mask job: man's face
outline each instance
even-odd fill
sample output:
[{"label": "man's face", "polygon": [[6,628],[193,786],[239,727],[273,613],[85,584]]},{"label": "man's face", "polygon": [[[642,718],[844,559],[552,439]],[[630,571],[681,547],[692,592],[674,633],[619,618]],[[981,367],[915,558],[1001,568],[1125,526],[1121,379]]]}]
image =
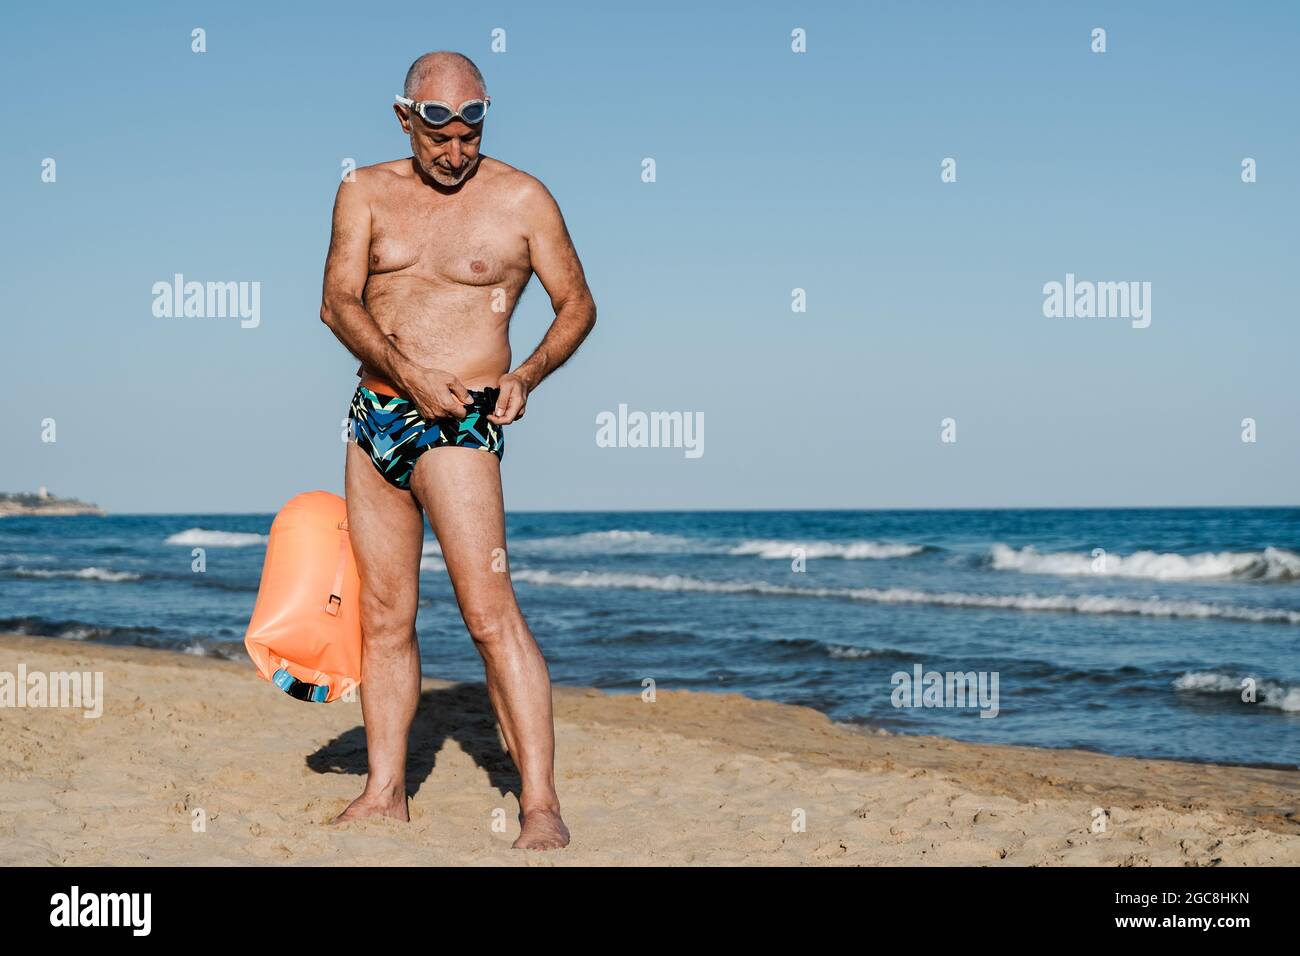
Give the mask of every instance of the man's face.
[{"label": "man's face", "polygon": [[[483,123],[471,127],[458,118],[442,126],[431,127],[417,112],[398,105],[395,109],[404,131],[410,135],[412,152],[421,169],[438,184],[451,187],[459,185],[471,176],[477,166]],[[445,103],[456,109],[469,100],[484,98],[485,92],[472,80],[443,78],[425,80],[410,98],[416,101],[435,100]]]}]

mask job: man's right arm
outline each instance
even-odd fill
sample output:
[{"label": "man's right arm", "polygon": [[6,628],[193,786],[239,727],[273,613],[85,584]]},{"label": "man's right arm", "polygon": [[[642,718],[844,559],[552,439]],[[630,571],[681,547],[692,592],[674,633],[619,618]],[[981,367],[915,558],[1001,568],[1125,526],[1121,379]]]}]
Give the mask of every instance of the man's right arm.
[{"label": "man's right arm", "polygon": [[369,273],[371,213],[364,186],[359,180],[340,184],[333,212],[331,240],[325,267],[320,318],[349,351],[363,362],[366,368],[382,376],[415,402],[421,413],[429,417],[463,417],[469,397],[462,384],[451,374],[416,366],[402,354],[378,325],[364,304],[363,295]]},{"label": "man's right arm", "polygon": [[367,366],[400,387],[403,358],[366,309],[362,297],[367,279],[371,218],[369,205],[360,182],[344,182],[340,185],[333,210],[331,239],[325,267],[320,318],[344,345]]}]

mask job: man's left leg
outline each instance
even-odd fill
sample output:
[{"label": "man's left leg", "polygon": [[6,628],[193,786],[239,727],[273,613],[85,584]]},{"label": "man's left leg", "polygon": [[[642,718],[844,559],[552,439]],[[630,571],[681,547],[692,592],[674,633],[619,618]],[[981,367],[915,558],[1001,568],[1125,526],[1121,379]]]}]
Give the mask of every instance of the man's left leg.
[{"label": "man's left leg", "polygon": [[519,799],[523,825],[515,848],[547,849],[564,847],[570,836],[561,818],[554,780],[554,735],[550,681],[546,663],[518,608],[506,562],[503,501],[498,457],[477,448],[441,447],[427,450],[417,462],[410,483],[437,536],[465,624],[485,664],[487,690],[511,756],[519,771],[522,785]]}]

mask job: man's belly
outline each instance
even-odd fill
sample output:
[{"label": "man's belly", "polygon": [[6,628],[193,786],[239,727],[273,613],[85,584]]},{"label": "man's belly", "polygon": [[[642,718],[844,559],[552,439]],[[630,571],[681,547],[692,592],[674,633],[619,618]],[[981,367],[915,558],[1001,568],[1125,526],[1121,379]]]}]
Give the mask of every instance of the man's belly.
[{"label": "man's belly", "polygon": [[[509,315],[491,311],[490,290],[470,288],[439,294],[413,294],[411,289],[367,295],[367,307],[381,329],[408,360],[422,368],[439,369],[454,374],[468,389],[496,386],[501,375],[509,371],[511,356],[508,334]],[[397,389],[378,371],[363,366],[359,371],[364,383],[373,390],[395,394]]]}]

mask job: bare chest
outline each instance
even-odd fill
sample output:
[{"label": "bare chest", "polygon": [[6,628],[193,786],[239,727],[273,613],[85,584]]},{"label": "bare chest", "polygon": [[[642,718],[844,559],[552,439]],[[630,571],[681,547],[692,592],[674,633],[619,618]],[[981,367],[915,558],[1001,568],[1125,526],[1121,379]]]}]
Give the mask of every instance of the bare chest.
[{"label": "bare chest", "polygon": [[372,218],[369,266],[371,276],[403,274],[460,285],[493,287],[512,284],[527,277],[529,266],[527,243],[522,224],[506,210],[492,204],[490,194],[476,198],[417,195],[404,190],[372,206]]}]

